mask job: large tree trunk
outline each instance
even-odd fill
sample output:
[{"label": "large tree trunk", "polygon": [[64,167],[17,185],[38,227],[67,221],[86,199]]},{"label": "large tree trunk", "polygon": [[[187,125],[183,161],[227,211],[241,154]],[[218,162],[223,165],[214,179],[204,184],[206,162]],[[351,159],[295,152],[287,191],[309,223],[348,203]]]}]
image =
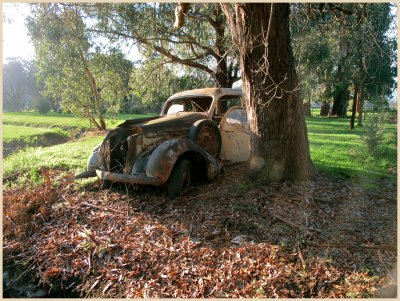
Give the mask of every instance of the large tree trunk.
[{"label": "large tree trunk", "polygon": [[[342,37],[340,37],[339,46],[339,57],[340,57],[336,75],[336,84],[333,103],[332,110],[332,115],[338,117],[347,117],[347,107],[349,95],[348,83],[347,82],[345,69],[347,61],[349,54],[349,42],[344,42]],[[344,28],[342,28],[342,36],[344,33]]]},{"label": "large tree trunk", "polygon": [[294,61],[290,43],[289,20],[289,4],[264,4],[244,3],[235,5],[235,18],[230,11],[229,4],[222,4],[224,12],[228,19],[234,40],[239,49],[242,77],[243,91],[251,133],[250,145],[251,151],[250,166],[254,169],[263,172],[259,175],[265,180],[304,180],[310,178],[314,172],[309,150],[309,145],[305,120],[302,110],[302,102],[299,96],[297,78],[294,66]]},{"label": "large tree trunk", "polygon": [[330,104],[325,102],[322,102],[321,105],[320,112],[320,116],[328,116],[329,114],[330,108]]},{"label": "large tree trunk", "polygon": [[347,115],[347,108],[349,95],[349,91],[347,87],[345,88],[340,88],[335,97],[334,100],[332,108],[332,115],[338,117],[346,117]]}]

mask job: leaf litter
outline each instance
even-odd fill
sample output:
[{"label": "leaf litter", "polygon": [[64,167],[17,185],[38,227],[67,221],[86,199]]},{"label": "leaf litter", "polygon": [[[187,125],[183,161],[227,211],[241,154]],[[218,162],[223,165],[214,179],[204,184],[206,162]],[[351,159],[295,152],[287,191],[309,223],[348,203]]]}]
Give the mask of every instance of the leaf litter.
[{"label": "leaf litter", "polygon": [[[109,189],[100,189],[101,185],[98,181],[83,189],[74,184],[73,173],[57,170],[40,170],[46,182],[41,185],[5,189],[3,193],[3,270],[13,276],[5,282],[4,296],[17,297],[35,296],[44,290],[47,296],[60,297],[97,297],[162,298],[276,297],[323,298],[387,296],[396,292],[396,279],[393,273],[397,259],[397,216],[396,186],[383,182],[381,191],[367,190],[338,178],[329,177],[319,174],[315,180],[298,183],[272,183],[268,185],[257,184],[246,177],[243,163],[225,169],[224,173],[213,183],[201,183],[174,200],[166,199],[164,188],[141,186],[129,187],[114,185]],[[34,279],[30,295],[18,287],[28,279]]]}]

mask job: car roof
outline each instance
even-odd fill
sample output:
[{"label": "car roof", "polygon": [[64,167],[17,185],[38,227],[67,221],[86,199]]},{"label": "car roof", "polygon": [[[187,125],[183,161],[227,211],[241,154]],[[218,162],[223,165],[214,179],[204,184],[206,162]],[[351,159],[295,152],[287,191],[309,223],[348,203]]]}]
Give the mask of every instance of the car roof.
[{"label": "car roof", "polygon": [[189,96],[212,96],[216,97],[217,96],[219,97],[225,95],[243,95],[241,89],[225,88],[203,88],[201,89],[187,90],[172,95],[172,96],[168,98],[168,100],[178,98]]}]

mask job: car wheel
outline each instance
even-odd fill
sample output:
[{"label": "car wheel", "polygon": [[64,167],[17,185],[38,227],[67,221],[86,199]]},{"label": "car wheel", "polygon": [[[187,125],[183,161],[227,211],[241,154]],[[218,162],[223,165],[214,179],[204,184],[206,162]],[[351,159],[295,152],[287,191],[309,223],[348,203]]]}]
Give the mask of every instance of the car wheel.
[{"label": "car wheel", "polygon": [[175,165],[171,173],[168,184],[168,198],[173,199],[181,194],[184,190],[190,186],[192,179],[192,165],[190,161],[186,159],[180,159]]},{"label": "car wheel", "polygon": [[196,142],[215,158],[219,156],[221,149],[222,144],[221,135],[219,130],[217,124],[210,120],[199,120],[193,124],[190,130],[189,134],[189,138]]}]

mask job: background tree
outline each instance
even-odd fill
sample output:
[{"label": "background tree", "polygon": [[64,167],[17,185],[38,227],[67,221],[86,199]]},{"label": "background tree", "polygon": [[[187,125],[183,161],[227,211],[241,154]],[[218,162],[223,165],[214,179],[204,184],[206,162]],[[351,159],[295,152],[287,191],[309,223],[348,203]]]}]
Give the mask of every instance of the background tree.
[{"label": "background tree", "polygon": [[197,4],[192,11],[185,12],[185,16],[193,21],[187,22],[186,26],[179,30],[175,30],[172,26],[172,20],[176,5],[171,3],[163,3],[151,4],[147,3],[111,4],[99,4],[83,4],[88,16],[96,18],[98,22],[93,26],[92,31],[106,36],[112,41],[123,39],[127,42],[137,44],[141,49],[152,53],[156,52],[164,64],[176,64],[199,70],[212,78],[216,86],[223,87],[232,87],[233,83],[240,79],[239,73],[239,65],[235,51],[231,43],[230,32],[227,27],[226,19],[218,4]]},{"label": "background tree", "polygon": [[202,72],[195,69],[190,71],[186,68],[182,68],[178,65],[169,66],[161,63],[163,59],[156,53],[152,54],[150,59],[146,59],[138,64],[131,75],[130,86],[134,99],[137,101],[136,105],[151,111],[159,113],[165,101],[173,94],[184,90],[188,90],[197,88],[212,87],[214,84],[210,78]]},{"label": "background tree", "polygon": [[[366,86],[370,92],[385,90],[392,91],[395,73],[392,65],[395,60],[396,52],[396,43],[395,38],[389,38],[388,33],[394,17],[391,11],[391,4],[387,3],[347,4],[336,5],[332,4],[296,4],[292,6],[292,17],[291,28],[293,33],[297,66],[301,76],[302,86],[313,86],[317,88],[316,83],[322,84],[321,97],[322,102],[333,102],[332,114],[345,117],[350,92],[366,95],[365,90]],[[359,99],[361,108],[362,98],[356,96],[352,99]]]},{"label": "background tree", "polygon": [[3,67],[3,109],[6,111],[19,111],[31,108],[31,101],[33,97],[39,95],[38,88],[35,83],[35,78],[32,71],[33,64],[32,62],[24,61],[19,58],[10,58]]},{"label": "background tree", "polygon": [[61,4],[37,4],[32,7],[32,16],[28,20],[28,27],[35,49],[37,68],[37,78],[45,87],[45,95],[53,98],[62,100],[62,106],[77,116],[88,118],[97,129],[106,129],[104,118],[105,113],[113,115],[118,113],[120,101],[126,93],[126,77],[129,77],[131,65],[118,50],[112,49],[102,54],[98,48],[93,51],[91,37],[87,32],[78,7]]}]

